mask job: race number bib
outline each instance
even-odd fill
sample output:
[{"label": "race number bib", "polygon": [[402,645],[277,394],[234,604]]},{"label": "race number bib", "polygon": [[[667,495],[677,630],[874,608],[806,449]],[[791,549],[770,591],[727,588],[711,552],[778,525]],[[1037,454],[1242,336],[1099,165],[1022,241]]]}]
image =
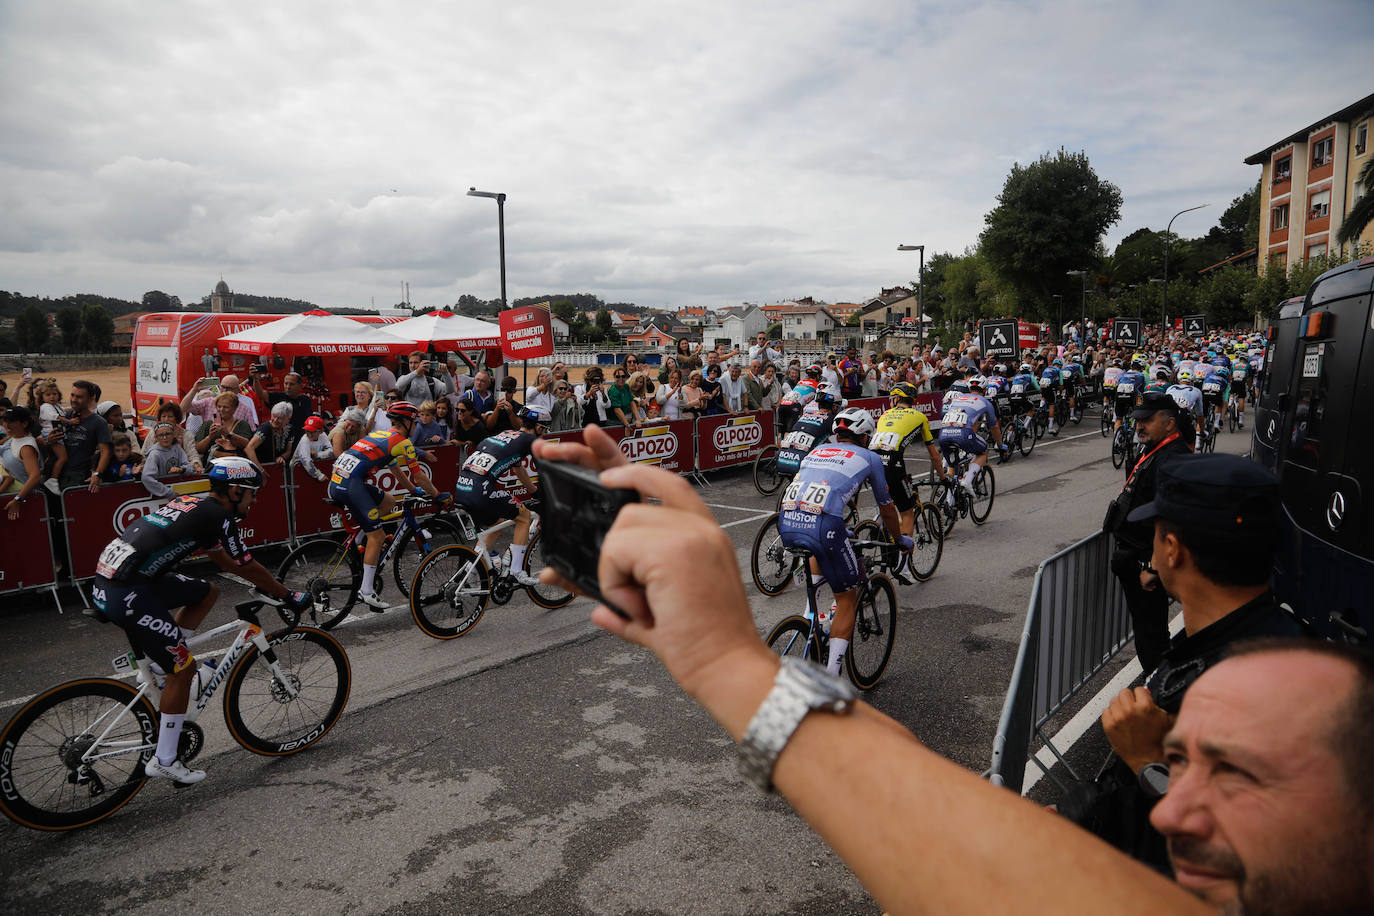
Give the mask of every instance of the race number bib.
[{"label": "race number bib", "polygon": [[815,441],[815,437],[811,434],[799,431],[795,431],[788,434],[782,446],[788,448],[805,451],[810,449]]},{"label": "race number bib", "polygon": [[1135,390],[1135,386],[1133,382],[1120,382],[1117,387],[1117,391],[1118,395],[1128,395],[1133,394]]},{"label": "race number bib", "polygon": [[796,498],[796,508],[801,511],[818,515],[822,513],[831,490],[830,485],[822,482],[812,482],[807,484]]},{"label": "race number bib", "polygon": [[1011,386],[1010,391],[1011,395],[1021,395],[1025,393],[1028,387],[1023,383],[1016,383]]},{"label": "race number bib", "polygon": [[1216,394],[1220,393],[1221,389],[1220,383],[1214,382],[1205,382],[1203,386],[1203,392],[1210,394]]},{"label": "race number bib", "polygon": [[483,452],[477,452],[470,456],[463,466],[463,470],[482,475],[490,473],[494,468],[497,462],[496,456]]},{"label": "race number bib", "polygon": [[900,447],[901,441],[901,437],[900,433],[894,430],[888,430],[877,433],[873,440],[871,447],[873,451],[895,451]]},{"label": "race number bib", "polygon": [[135,554],[135,546],[122,540],[114,540],[109,543],[101,553],[97,561],[96,574],[109,579],[116,578],[121,568]]},{"label": "race number bib", "polygon": [[943,425],[963,428],[968,425],[968,418],[967,411],[962,408],[955,408],[945,413],[943,417]]},{"label": "race number bib", "polygon": [[350,476],[356,470],[362,461],[356,454],[346,453],[337,458],[333,467],[333,473],[341,478]]}]

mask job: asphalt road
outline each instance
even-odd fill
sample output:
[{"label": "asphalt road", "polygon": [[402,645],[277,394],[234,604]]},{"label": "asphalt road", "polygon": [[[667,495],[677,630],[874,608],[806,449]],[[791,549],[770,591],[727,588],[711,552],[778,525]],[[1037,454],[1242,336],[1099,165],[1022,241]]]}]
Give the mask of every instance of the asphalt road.
[{"label": "asphalt road", "polygon": [[[335,631],[351,657],[351,698],[339,725],[316,746],[292,758],[261,758],[236,746],[214,707],[205,714],[207,781],[184,792],[153,782],[113,818],[70,834],[43,834],[0,821],[0,905],[10,913],[160,913],[183,908],[205,911],[472,913],[878,913],[852,874],[781,800],[758,795],[736,775],[734,748],[721,730],[677,689],[651,655],[600,632],[588,622],[589,601],[546,612],[521,597],[493,609],[462,639],[438,643],[417,631],[405,609],[357,616]],[[887,674],[866,698],[943,755],[975,771],[985,770],[1037,563],[1094,531],[1122,480],[1091,418],[997,471],[998,494],[988,526],[958,523],[931,582],[899,588],[898,640]],[[29,695],[64,679],[110,672],[109,659],[125,650],[120,633],[81,615],[73,594],[64,614],[38,595],[7,604],[0,658],[0,716],[10,716]],[[701,493],[732,537],[746,582],[751,542],[772,501],[756,494],[746,472],[722,472]],[[760,631],[801,607],[798,588],[771,600],[748,588]],[[242,587],[224,579],[227,596],[206,625],[223,622]],[[1222,435],[1222,449],[1243,452],[1248,437]]]}]

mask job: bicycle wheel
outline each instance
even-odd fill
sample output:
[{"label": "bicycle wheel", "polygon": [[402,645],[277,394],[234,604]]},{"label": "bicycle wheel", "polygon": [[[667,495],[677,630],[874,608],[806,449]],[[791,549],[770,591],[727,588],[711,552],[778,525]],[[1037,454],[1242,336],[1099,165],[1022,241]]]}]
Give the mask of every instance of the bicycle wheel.
[{"label": "bicycle wheel", "polygon": [[421,531],[428,531],[428,538],[419,535],[403,525],[392,550],[392,568],[395,581],[401,594],[408,598],[410,585],[419,566],[428,555],[438,548],[454,544],[462,544],[465,540],[460,526],[448,518],[435,517],[419,520]]},{"label": "bicycle wheel", "polygon": [[856,613],[855,626],[846,655],[846,670],[851,680],[859,689],[868,690],[875,686],[881,677],[889,661],[894,643],[897,608],[895,591],[890,580],[883,575],[871,576],[860,594]]},{"label": "bicycle wheel", "polygon": [[935,493],[936,500],[934,504],[944,519],[943,532],[945,536],[951,533],[958,519],[957,497],[953,488],[960,485],[956,483],[946,485]]},{"label": "bicycle wheel", "polygon": [[278,632],[269,637],[269,648],[297,696],[289,697],[265,657],[253,646],[233,668],[226,683],[225,718],[233,738],[246,749],[270,757],[297,753],[316,742],[332,728],[346,706],[351,686],[351,670],[347,654],[334,637],[319,629],[310,627]]},{"label": "bicycle wheel", "polygon": [[1129,447],[1129,445],[1123,432],[1119,431],[1112,440],[1111,451],[1111,461],[1114,468],[1121,468],[1126,458]]},{"label": "bicycle wheel", "polygon": [[763,449],[757,457],[753,465],[753,481],[756,488],[762,495],[770,495],[776,491],[781,484],[783,478],[779,473],[777,463],[778,448],[776,444],[770,444]]},{"label": "bicycle wheel", "polygon": [[790,656],[812,661],[823,665],[826,660],[819,657],[819,640],[811,637],[811,623],[804,616],[794,615],[782,620],[771,630],[766,640],[767,644],[778,656]]},{"label": "bicycle wheel", "polygon": [[321,538],[304,542],[286,555],[275,575],[288,589],[304,591],[312,596],[316,606],[302,613],[301,623],[328,629],[334,627],[347,616],[357,599],[362,577],[361,560],[354,546],[332,538]]},{"label": "bicycle wheel", "polygon": [[751,558],[751,571],[754,583],[761,593],[770,596],[776,596],[786,590],[799,564],[799,559],[782,544],[779,528],[779,515],[775,513],[764,522],[755,538]]},{"label": "bicycle wheel", "polygon": [[1112,433],[1113,421],[1109,410],[1104,407],[1102,413],[1100,423],[1100,429],[1102,437],[1107,437]]},{"label": "bicycle wheel", "polygon": [[1018,422],[1017,433],[1018,449],[1024,457],[1028,457],[1032,452],[1038,438],[1035,434],[1032,421],[1021,418]]},{"label": "bicycle wheel", "polygon": [[995,476],[992,467],[984,467],[981,473],[975,478],[973,495],[970,506],[970,517],[975,525],[983,525],[987,521],[995,499]]},{"label": "bicycle wheel", "polygon": [[[138,691],[128,684],[108,678],[87,678],[52,687],[23,705],[0,733],[0,808],[16,823],[38,830],[67,830],[89,825],[114,813],[135,795],[146,781],[144,766],[156,747],[159,719],[147,696],[133,703]],[[114,724],[98,750],[99,757],[82,768],[81,759],[113,720]]]},{"label": "bicycle wheel", "polygon": [[1044,437],[1048,428],[1048,413],[1046,409],[1042,408],[1036,410],[1034,417],[1034,438],[1038,440]]},{"label": "bicycle wheel", "polygon": [[[853,528],[856,551],[876,565],[886,569],[896,570],[903,556],[882,524],[868,519]],[[858,542],[877,542],[883,546],[870,546],[857,543]]]},{"label": "bicycle wheel", "polygon": [[437,639],[451,639],[465,634],[481,619],[490,597],[491,575],[485,561],[471,548],[465,545],[452,545],[434,550],[419,567],[413,580],[409,604],[416,625],[427,635]]},{"label": "bicycle wheel", "polygon": [[914,577],[919,581],[927,581],[933,576],[942,556],[944,537],[944,530],[940,512],[934,504],[927,503],[921,505],[917,511],[913,536],[916,543],[910,557],[908,565]]},{"label": "bicycle wheel", "polygon": [[[552,609],[561,608],[571,603],[576,596],[568,590],[555,586],[546,585],[542,584],[525,587],[532,601],[541,608]],[[547,564],[543,559],[542,544],[542,531],[532,536],[525,555],[524,570],[537,576]]]},{"label": "bicycle wheel", "polygon": [[1234,404],[1228,404],[1226,415],[1226,419],[1228,432],[1233,433],[1236,431],[1237,419],[1237,412]]}]

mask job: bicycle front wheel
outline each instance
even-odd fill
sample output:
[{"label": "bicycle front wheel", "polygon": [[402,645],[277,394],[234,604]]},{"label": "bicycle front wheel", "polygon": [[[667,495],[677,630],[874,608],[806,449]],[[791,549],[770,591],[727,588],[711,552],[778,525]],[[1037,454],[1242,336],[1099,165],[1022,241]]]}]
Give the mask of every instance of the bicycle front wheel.
[{"label": "bicycle front wheel", "polygon": [[1113,467],[1118,469],[1122,467],[1129,449],[1129,444],[1126,439],[1123,431],[1120,431],[1114,436],[1111,447],[1111,460]]},{"label": "bicycle front wheel", "polygon": [[418,568],[425,558],[440,547],[464,543],[463,533],[459,525],[446,517],[419,519],[420,530],[415,532],[404,525],[393,547],[392,569],[395,581],[401,594],[408,598],[411,583]]},{"label": "bicycle front wheel", "polygon": [[979,475],[975,478],[974,487],[974,494],[971,500],[970,511],[970,517],[975,525],[982,525],[987,521],[995,499],[995,477],[992,467],[984,467]]},{"label": "bicycle front wheel", "polygon": [[1103,438],[1107,437],[1111,434],[1113,423],[1111,413],[1105,406],[1102,411],[1100,422],[1100,431]]},{"label": "bicycle front wheel", "polygon": [[409,604],[416,625],[427,635],[436,639],[451,639],[464,635],[481,620],[491,593],[490,573],[484,560],[471,548],[465,545],[453,545],[436,550],[421,564],[412,583]]},{"label": "bicycle front wheel", "polygon": [[760,592],[771,597],[786,591],[800,560],[782,544],[779,527],[779,515],[775,513],[764,522],[755,538],[751,558],[751,570],[754,583]]},{"label": "bicycle front wheel", "polygon": [[330,538],[321,538],[304,542],[286,555],[275,575],[288,589],[303,591],[312,596],[313,606],[302,614],[301,623],[328,629],[333,628],[347,616],[357,599],[362,577],[361,561],[350,539],[344,542]]},{"label": "bicycle front wheel", "polygon": [[779,622],[770,632],[766,641],[768,646],[779,656],[791,656],[824,665],[826,660],[819,657],[819,640],[811,637],[811,624],[806,618],[799,615],[792,615]]},{"label": "bicycle front wheel", "polygon": [[909,567],[917,581],[928,581],[933,575],[940,561],[943,549],[944,531],[940,510],[933,504],[926,503],[918,507],[913,534],[915,546],[910,556]]},{"label": "bicycle front wheel", "polygon": [[296,696],[292,697],[273,671],[268,659],[254,647],[233,667],[226,684],[224,717],[234,739],[246,749],[267,756],[279,756],[297,753],[319,740],[332,728],[346,705],[351,687],[351,668],[345,651],[335,638],[320,629],[308,627],[281,631],[269,637],[269,650]]},{"label": "bicycle front wheel", "polygon": [[756,488],[762,495],[770,495],[776,491],[781,484],[782,478],[778,470],[777,461],[778,448],[775,443],[764,448],[757,457],[753,465],[753,481]]},{"label": "bicycle front wheel", "polygon": [[900,563],[902,554],[883,525],[868,519],[853,528],[854,548],[867,562],[871,559],[873,565],[888,569],[896,569]]},{"label": "bicycle front wheel", "polygon": [[156,747],[159,716],[146,696],[136,700],[138,690],[123,682],[106,678],[87,678],[58,685],[33,698],[18,711],[0,734],[0,807],[10,819],[31,829],[57,831],[79,828],[106,818],[127,803],[146,781],[144,767]]},{"label": "bicycle front wheel", "polygon": [[891,582],[884,576],[872,576],[861,593],[856,612],[855,626],[846,657],[846,669],[851,680],[859,689],[868,690],[877,684],[889,661],[894,643],[897,608],[895,591]]},{"label": "bicycle front wheel", "polygon": [[1023,457],[1028,457],[1032,452],[1035,446],[1037,439],[1033,426],[1033,421],[1019,420],[1017,447]]},{"label": "bicycle front wheel", "polygon": [[[541,608],[552,609],[564,607],[573,601],[575,594],[560,587],[541,584],[525,587],[532,601]],[[524,568],[527,573],[537,575],[547,566],[542,554],[542,531],[532,536],[525,555]]]}]

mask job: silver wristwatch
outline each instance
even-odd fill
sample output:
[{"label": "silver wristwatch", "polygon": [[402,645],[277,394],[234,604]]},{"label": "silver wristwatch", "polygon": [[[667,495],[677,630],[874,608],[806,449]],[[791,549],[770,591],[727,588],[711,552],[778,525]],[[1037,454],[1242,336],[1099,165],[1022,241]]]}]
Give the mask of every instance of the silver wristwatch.
[{"label": "silver wristwatch", "polygon": [[740,770],[747,779],[766,792],[773,790],[771,776],[778,757],[805,716],[812,711],[822,711],[844,715],[852,710],[858,694],[849,683],[833,676],[817,665],[790,657],[783,657],[771,690],[752,718],[740,744]]}]

